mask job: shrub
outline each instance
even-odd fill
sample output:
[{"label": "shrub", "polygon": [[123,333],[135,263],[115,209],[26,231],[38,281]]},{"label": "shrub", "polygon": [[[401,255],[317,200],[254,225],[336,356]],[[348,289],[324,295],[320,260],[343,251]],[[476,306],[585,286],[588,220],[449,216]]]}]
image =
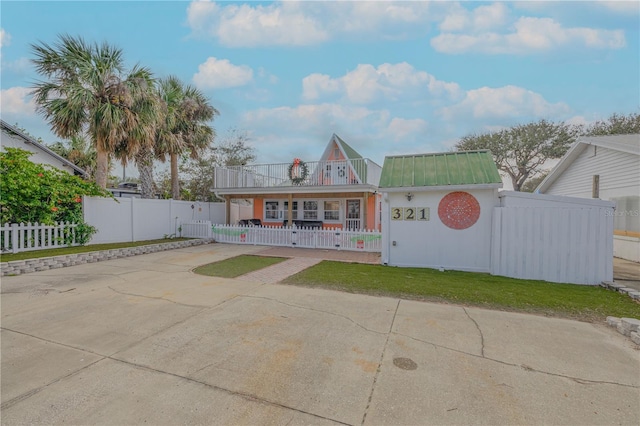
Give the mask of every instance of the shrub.
[{"label": "shrub", "polygon": [[94,183],[85,181],[78,177],[47,165],[33,163],[29,159],[32,153],[21,149],[5,147],[5,152],[0,152],[0,224],[11,223],[36,223],[52,225],[56,222],[69,222],[77,224],[76,233],[76,241],[85,244],[96,231],[95,228],[85,223],[83,219],[82,202],[82,196],[100,196],[113,197],[110,193],[100,188]]}]

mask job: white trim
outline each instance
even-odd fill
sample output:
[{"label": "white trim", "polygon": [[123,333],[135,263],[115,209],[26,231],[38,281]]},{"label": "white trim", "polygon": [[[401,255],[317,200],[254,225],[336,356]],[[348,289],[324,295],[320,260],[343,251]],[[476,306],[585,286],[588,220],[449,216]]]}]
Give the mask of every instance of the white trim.
[{"label": "white trim", "polygon": [[479,184],[451,185],[429,186],[416,186],[379,188],[379,192],[385,193],[386,192],[393,193],[414,191],[412,192],[421,192],[449,190],[451,191],[462,190],[492,189],[502,188],[502,183],[494,183],[492,184]]},{"label": "white trim", "polygon": [[366,184],[357,184],[359,185],[305,186],[271,187],[267,188],[240,188],[216,189],[214,194],[222,196],[227,195],[258,195],[283,194],[297,194],[308,193],[321,195],[328,192],[333,193],[360,192],[365,192],[376,193],[377,186]]}]

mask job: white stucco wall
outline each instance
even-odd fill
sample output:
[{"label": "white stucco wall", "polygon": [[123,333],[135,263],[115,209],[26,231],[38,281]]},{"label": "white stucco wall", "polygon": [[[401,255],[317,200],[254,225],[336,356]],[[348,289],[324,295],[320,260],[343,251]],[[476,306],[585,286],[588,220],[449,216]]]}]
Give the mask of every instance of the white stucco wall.
[{"label": "white stucco wall", "polygon": [[[382,228],[383,232],[382,251],[382,262],[392,266],[440,268],[466,271],[489,272],[491,265],[491,243],[492,211],[499,203],[496,189],[470,189],[464,191],[473,195],[480,203],[480,217],[474,225],[466,229],[460,230],[452,229],[443,224],[438,215],[438,206],[442,198],[452,191],[431,191],[413,192],[414,198],[409,202],[404,192],[384,194],[382,208]],[[430,211],[430,221],[399,221],[391,220],[391,207],[428,207]]]}]

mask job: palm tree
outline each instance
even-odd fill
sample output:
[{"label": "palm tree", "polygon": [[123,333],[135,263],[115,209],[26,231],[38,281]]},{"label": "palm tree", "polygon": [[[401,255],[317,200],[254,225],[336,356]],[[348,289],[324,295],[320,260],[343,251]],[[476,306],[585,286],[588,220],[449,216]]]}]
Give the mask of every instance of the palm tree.
[{"label": "palm tree", "polygon": [[151,73],[147,68],[136,66],[129,72],[125,72],[122,50],[105,43],[99,44],[89,44],[79,37],[61,35],[53,46],[43,42],[30,45],[35,57],[32,61],[38,73],[48,79],[34,84],[34,98],[40,113],[44,115],[53,130],[59,137],[67,139],[83,133],[87,134],[96,150],[96,168],[95,175],[96,183],[104,189],[107,183],[109,158],[124,141],[132,141],[132,147],[119,147],[129,154],[138,151],[134,145],[143,139],[130,135],[144,133],[142,123],[152,121],[134,109],[134,104],[140,93],[146,90],[152,84]]},{"label": "palm tree", "polygon": [[184,85],[175,75],[159,80],[158,93],[165,106],[165,113],[164,122],[158,128],[156,134],[156,155],[164,162],[169,155],[171,178],[171,190],[173,199],[180,199],[180,191],[178,171],[178,159],[180,155],[188,154],[191,158],[196,159],[210,146],[215,136],[215,130],[206,123],[212,120],[219,113],[209,102],[207,98],[196,88],[189,85]]}]

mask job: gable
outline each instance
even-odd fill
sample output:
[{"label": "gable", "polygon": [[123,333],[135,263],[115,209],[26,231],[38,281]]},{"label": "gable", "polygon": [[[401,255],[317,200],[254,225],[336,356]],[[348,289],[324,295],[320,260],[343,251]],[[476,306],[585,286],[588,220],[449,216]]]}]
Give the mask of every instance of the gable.
[{"label": "gable", "polygon": [[[626,135],[617,135],[603,136],[581,137],[576,141],[544,180],[540,184],[534,192],[547,193],[552,185],[558,187],[553,183],[562,176],[568,168],[575,168],[571,165],[578,159],[590,153],[604,153],[609,152],[609,156],[614,156],[619,159],[635,162],[635,167],[633,164],[626,166],[630,170],[637,169],[638,159],[640,156],[640,134],[630,134]],[[578,165],[578,169],[584,169],[585,165]],[[601,170],[606,170],[606,167],[600,167]],[[601,174],[595,172],[591,174]],[[595,163],[599,162],[594,160]]]}]

